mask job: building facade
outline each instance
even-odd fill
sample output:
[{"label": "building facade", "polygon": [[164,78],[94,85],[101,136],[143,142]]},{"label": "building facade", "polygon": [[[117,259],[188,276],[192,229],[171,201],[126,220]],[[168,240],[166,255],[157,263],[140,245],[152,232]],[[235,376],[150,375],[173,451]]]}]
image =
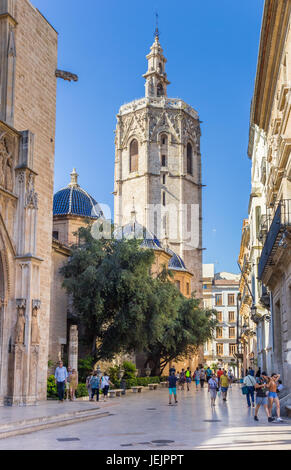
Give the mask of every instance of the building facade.
[{"label": "building facade", "polygon": [[46,398],[47,366],[49,337],[51,248],[55,131],[57,50],[58,36],[54,29],[28,0],[0,0],[0,56],[1,60],[0,109],[0,314],[0,404],[28,404]]},{"label": "building facade", "polygon": [[201,190],[200,122],[197,112],[180,99],[167,98],[167,88],[169,83],[165,69],[166,61],[159,40],[158,32],[148,57],[148,70],[145,76],[145,97],[122,106],[117,117],[115,148],[114,222],[118,226],[123,226],[130,222],[132,207],[134,203],[138,222],[163,242],[167,240],[169,247],[183,259],[187,268],[193,275],[191,282],[191,291],[196,291],[199,297],[201,296],[202,263]]},{"label": "building facade", "polygon": [[[266,0],[264,9],[255,86],[251,112],[249,147],[248,155],[252,160],[252,190],[249,219],[252,233],[251,250],[252,276],[258,278],[259,286],[254,282],[252,288],[255,300],[260,299],[260,306],[256,304],[258,310],[253,316],[258,326],[258,362],[270,372],[280,372],[286,394],[291,392],[291,246],[291,158],[290,154],[291,130],[290,108],[291,104],[291,35],[290,28],[291,2],[287,0]],[[255,230],[254,216],[257,215],[257,225]]]},{"label": "building facade", "polygon": [[214,338],[204,345],[204,356],[206,364],[211,366],[215,364],[219,367],[231,369],[238,375],[238,368],[236,355],[237,351],[238,319],[237,299],[239,291],[239,275],[223,272],[214,274],[214,264],[203,264],[203,299],[204,307],[208,309],[215,309],[217,313],[217,319],[218,323],[216,329]]}]

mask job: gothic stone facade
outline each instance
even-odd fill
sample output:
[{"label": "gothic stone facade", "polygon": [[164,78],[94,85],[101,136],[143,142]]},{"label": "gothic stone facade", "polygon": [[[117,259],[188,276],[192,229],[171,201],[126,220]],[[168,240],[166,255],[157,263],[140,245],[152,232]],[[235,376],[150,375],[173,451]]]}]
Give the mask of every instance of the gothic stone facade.
[{"label": "gothic stone facade", "polygon": [[165,72],[165,58],[157,35],[155,41],[147,58],[149,66],[147,72],[144,76],[146,80],[146,96],[121,107],[117,117],[115,171],[115,193],[114,220],[116,225],[122,226],[130,222],[132,208],[134,203],[138,222],[152,232],[161,240],[168,240],[170,248],[183,258],[187,268],[193,275],[190,286],[201,298],[202,261],[201,196],[201,181],[200,124],[197,112],[180,99],[171,99],[167,97],[167,87],[169,83]]},{"label": "gothic stone facade", "polygon": [[0,0],[0,56],[1,60],[0,107],[0,314],[0,404],[28,404],[46,398],[47,369],[49,334],[51,250],[53,183],[56,98],[57,33],[37,10],[26,0]]}]

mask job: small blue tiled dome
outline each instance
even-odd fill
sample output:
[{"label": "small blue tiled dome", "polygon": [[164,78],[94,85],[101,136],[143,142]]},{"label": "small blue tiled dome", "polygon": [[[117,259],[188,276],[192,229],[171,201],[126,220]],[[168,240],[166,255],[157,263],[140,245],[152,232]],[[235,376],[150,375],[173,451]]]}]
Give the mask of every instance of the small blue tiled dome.
[{"label": "small blue tiled dome", "polygon": [[168,264],[168,268],[170,269],[181,270],[186,270],[186,267],[184,262],[182,258],[174,252],[171,249],[167,248],[167,252],[172,256]]},{"label": "small blue tiled dome", "polygon": [[132,239],[134,238],[138,240],[143,240],[140,246],[145,248],[156,249],[162,249],[160,241],[151,232],[141,225],[135,221],[129,223],[122,227],[118,227],[114,232],[114,237],[117,239]]},{"label": "small blue tiled dome", "polygon": [[77,176],[78,178],[75,168],[71,174],[71,180],[70,184],[66,187],[57,192],[54,196],[53,203],[53,216],[62,215],[74,215],[93,218],[99,218],[103,216],[103,214],[97,202],[83,189],[78,185],[77,180]]}]

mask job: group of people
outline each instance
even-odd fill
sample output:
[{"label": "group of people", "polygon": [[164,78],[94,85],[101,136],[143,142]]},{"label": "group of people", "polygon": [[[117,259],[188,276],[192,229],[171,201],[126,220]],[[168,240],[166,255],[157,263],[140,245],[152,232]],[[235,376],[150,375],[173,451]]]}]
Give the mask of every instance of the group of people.
[{"label": "group of people", "polygon": [[78,375],[76,369],[72,369],[69,365],[67,369],[62,362],[63,361],[59,361],[58,366],[55,371],[55,382],[57,387],[57,391],[59,400],[59,403],[63,402],[65,397],[71,401],[76,400],[76,392],[78,385]]},{"label": "group of people", "polygon": [[[273,373],[270,377],[263,371],[259,368],[256,374],[254,370],[250,367],[246,372],[243,382],[244,386],[242,390],[246,396],[248,407],[255,406],[254,420],[259,421],[258,416],[259,408],[263,405],[269,422],[279,422],[283,421],[280,415],[280,403],[278,393],[282,390],[283,386],[279,374]],[[215,406],[217,395],[222,395],[222,400],[227,402],[227,397],[228,389],[231,387],[234,380],[234,376],[231,369],[227,370],[219,368],[216,373],[209,368],[197,368],[192,376],[189,366],[186,371],[183,368],[180,373],[175,371],[175,368],[171,368],[169,372],[170,374],[168,378],[169,386],[169,405],[171,405],[173,394],[176,403],[178,403],[177,398],[177,383],[182,391],[186,382],[188,391],[192,379],[196,382],[196,391],[200,384],[203,389],[205,380],[207,381],[208,389],[211,401],[211,406]],[[277,419],[272,416],[273,404],[276,408]],[[256,405],[255,402],[255,392],[256,394]]]},{"label": "group of people", "polygon": [[101,376],[99,375],[97,371],[93,371],[87,376],[86,381],[86,386],[88,391],[89,399],[90,401],[94,401],[94,397],[96,393],[96,401],[99,401],[100,391],[102,389],[103,401],[107,401],[108,393],[110,385],[113,386],[113,384],[110,380],[110,378],[106,372]]},{"label": "group of people", "polygon": [[[244,393],[246,394],[247,404],[248,407],[255,406],[254,420],[259,422],[258,415],[260,407],[264,407],[269,422],[275,421],[279,422],[283,421],[280,415],[280,402],[278,394],[283,388],[282,382],[279,374],[274,373],[269,377],[265,371],[261,372],[260,368],[255,376],[253,369],[249,368],[243,380],[244,386]],[[276,418],[272,417],[273,404],[276,408]],[[256,391],[256,405],[254,394]]]},{"label": "group of people", "polygon": [[[65,397],[68,400],[72,401],[76,399],[76,392],[78,385],[78,378],[77,371],[69,366],[66,368],[61,360],[59,361],[58,366],[55,371],[55,381],[57,388],[58,398],[60,403],[64,402]],[[94,401],[94,397],[96,394],[96,401],[99,401],[100,389],[102,390],[103,400],[106,401],[107,399],[109,388],[112,384],[109,377],[106,371],[103,376],[98,375],[97,371],[93,371],[87,376],[86,381],[86,385],[90,401]]]}]

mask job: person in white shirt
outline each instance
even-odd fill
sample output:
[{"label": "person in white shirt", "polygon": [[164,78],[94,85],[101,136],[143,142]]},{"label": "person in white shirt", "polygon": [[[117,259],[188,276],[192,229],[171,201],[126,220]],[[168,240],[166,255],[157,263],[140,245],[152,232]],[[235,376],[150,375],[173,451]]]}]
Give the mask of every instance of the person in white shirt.
[{"label": "person in white shirt", "polygon": [[109,377],[107,373],[105,372],[104,376],[102,376],[101,383],[101,387],[103,394],[103,401],[107,401],[106,400],[108,393],[110,385],[113,386],[112,382],[111,382]]},{"label": "person in white shirt", "polygon": [[[254,398],[254,394],[256,382],[255,378],[251,375],[250,371],[249,371],[247,376],[244,378],[243,382],[248,389],[248,391],[246,395],[248,408],[249,407],[251,407],[251,401],[254,408],[255,405]],[[251,396],[251,400],[250,399]]]}]

